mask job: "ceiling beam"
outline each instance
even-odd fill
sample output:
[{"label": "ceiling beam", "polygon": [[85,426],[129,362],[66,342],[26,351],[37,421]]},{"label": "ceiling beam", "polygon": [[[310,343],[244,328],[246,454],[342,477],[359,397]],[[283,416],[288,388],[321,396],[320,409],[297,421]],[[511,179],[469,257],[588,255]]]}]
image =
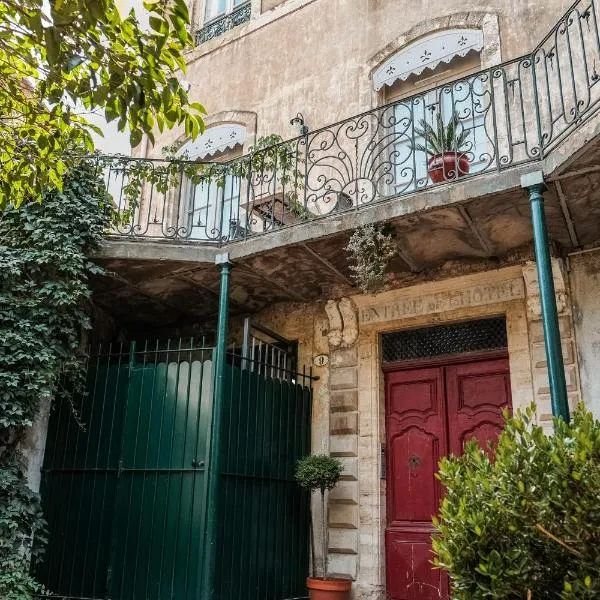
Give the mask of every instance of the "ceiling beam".
[{"label": "ceiling beam", "polygon": [[[173,310],[180,314],[190,314],[189,312],[184,310],[179,306],[172,304],[167,301],[144,290],[134,283],[125,277],[113,271],[105,270],[104,275],[105,276],[118,281],[131,288],[141,295],[155,302]],[[116,290],[111,289],[98,292],[93,292],[92,298],[95,297],[108,295],[114,292]]]},{"label": "ceiling beam", "polygon": [[559,179],[555,183],[555,185],[562,213],[569,235],[570,241],[574,247],[579,247],[580,245],[570,213],[567,202],[567,199]]},{"label": "ceiling beam", "polygon": [[278,283],[273,277],[262,272],[254,266],[252,269],[247,266],[240,263],[234,263],[234,269],[239,269],[254,277],[262,280],[268,285],[270,285],[286,295],[290,296],[296,300],[305,303],[313,301],[313,299],[305,297],[288,287],[286,287]]},{"label": "ceiling beam", "polygon": [[485,235],[481,231],[471,217],[466,206],[458,205],[458,210],[464,220],[488,257],[493,255],[493,247],[491,243]]},{"label": "ceiling beam", "polygon": [[301,247],[307,251],[308,253],[322,264],[342,281],[351,287],[355,287],[355,284],[345,275],[340,271],[327,259],[319,254],[311,248],[306,244],[301,244]]}]

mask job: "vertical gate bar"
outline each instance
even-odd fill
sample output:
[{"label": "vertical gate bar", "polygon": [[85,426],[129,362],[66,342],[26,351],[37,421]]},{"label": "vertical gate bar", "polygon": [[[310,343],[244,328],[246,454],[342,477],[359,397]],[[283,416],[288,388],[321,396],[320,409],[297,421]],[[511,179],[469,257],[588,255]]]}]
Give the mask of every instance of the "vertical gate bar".
[{"label": "vertical gate bar", "polygon": [[[154,547],[155,533],[156,499],[158,492],[159,473],[157,471],[154,476],[154,491],[152,505],[151,529],[152,533],[150,552],[146,572],[146,582],[144,598],[148,598],[148,589],[150,581],[150,570],[152,562],[152,558]],[[164,390],[161,397],[159,397],[161,415],[157,448],[155,469],[160,468],[160,455],[162,443],[165,410],[168,373],[168,353],[170,346],[170,339],[167,342],[167,359],[165,366]],[[155,374],[158,373],[159,355],[159,343],[157,339],[155,342],[154,365]]]},{"label": "vertical gate bar", "polygon": [[[268,488],[266,512],[269,526],[266,544],[267,550],[275,560],[277,553],[277,520],[278,504],[277,500],[278,486],[278,473],[277,456],[280,444],[279,443],[280,430],[275,426],[276,420],[277,410],[281,410],[281,402],[277,402],[276,398],[277,394],[274,394],[271,410],[270,426],[268,434],[268,478],[266,483]],[[276,575],[274,560],[266,565],[267,597],[274,597],[275,589],[271,589],[272,583],[275,579]],[[272,384],[279,392],[279,400],[281,400],[281,382],[277,379],[273,379]]]},{"label": "vertical gate bar", "polygon": [[[250,478],[241,479],[243,495],[247,500],[244,504],[244,510],[241,517],[240,536],[240,557],[238,575],[238,586],[237,598],[243,598],[246,593],[244,587],[242,574],[247,568],[248,555],[244,552],[248,536],[246,520],[251,512],[251,499],[249,498]],[[243,413],[243,421],[246,425],[244,438],[243,465],[242,475],[248,475],[250,468],[250,450],[249,443],[251,430],[250,425],[251,402],[253,385],[256,380],[257,376],[254,370],[254,360],[250,360],[251,369],[248,375],[248,383],[246,387],[244,396],[245,402]]]},{"label": "vertical gate bar", "polygon": [[229,288],[230,273],[232,267],[228,253],[217,255],[215,262],[220,268],[220,288],[217,339],[215,354],[215,370],[212,414],[207,493],[205,541],[203,563],[202,600],[217,600],[217,583],[215,574],[217,545],[219,532],[220,516],[219,506],[220,502],[221,472],[221,429],[223,394],[226,360]]},{"label": "vertical gate bar", "polygon": [[[283,537],[282,556],[291,556],[293,549],[293,529],[295,525],[296,494],[296,490],[292,488],[292,484],[286,482],[281,484],[284,489],[284,495],[290,494],[291,502],[284,502],[284,518],[281,526],[287,525],[286,529],[291,529],[290,534]],[[287,390],[285,418],[285,429],[284,443],[289,444],[293,440],[294,420],[294,410],[298,387],[297,383],[288,382],[287,386]],[[292,590],[290,584],[290,580],[291,564],[285,562],[281,571],[281,585],[282,591],[287,595],[292,595]],[[284,462],[282,466],[281,477],[287,480],[287,476],[292,466],[294,455],[293,453],[284,453]]]},{"label": "vertical gate bar", "polygon": [[119,441],[119,451],[117,461],[119,470],[117,476],[117,480],[115,488],[113,512],[113,521],[111,529],[110,544],[110,551],[108,565],[106,584],[106,598],[114,596],[113,583],[113,571],[116,565],[116,558],[117,548],[116,544],[119,522],[118,514],[119,504],[119,489],[122,481],[120,471],[124,448],[127,419],[129,410],[129,403],[131,387],[132,373],[135,363],[136,342],[131,340],[129,350],[128,373],[128,379],[127,390],[125,396],[125,405],[121,430],[121,438]]},{"label": "vertical gate bar", "polygon": [[[289,409],[289,398],[291,387],[289,381],[282,380],[280,383],[282,391],[277,431],[277,447],[276,474],[277,478],[281,480],[284,479],[286,470],[284,446],[288,441],[288,435],[283,426],[284,420]],[[276,500],[277,506],[275,524],[276,529],[279,533],[276,542],[276,554],[279,558],[284,556],[284,548],[286,533],[284,525],[286,518],[286,484],[282,481],[277,481]],[[279,584],[279,578],[275,576],[276,583],[275,588],[277,592],[281,592],[285,591]]]},{"label": "vertical gate bar", "polygon": [[[194,520],[194,512],[197,481],[197,473],[192,473],[192,491],[189,516],[189,521],[190,525],[187,537],[187,547],[185,571],[186,575],[184,593],[184,600],[188,600],[190,576],[191,551],[194,528],[196,524]],[[200,367],[197,415],[194,429],[195,435],[194,441],[193,464],[198,467],[198,447],[200,431],[200,425],[202,402],[202,381],[204,344],[201,344],[200,357],[199,363]],[[193,337],[190,342],[190,355],[189,359],[190,365],[190,387],[191,387],[193,356]]]},{"label": "vertical gate bar", "polygon": [[[273,379],[268,379],[265,383],[265,393],[262,399],[258,400],[262,412],[260,428],[259,456],[264,457],[260,462],[260,470],[257,474],[257,483],[259,498],[259,523],[263,523],[259,529],[256,544],[258,555],[263,563],[263,568],[259,569],[256,577],[257,587],[257,598],[262,597],[268,583],[261,577],[267,564],[267,543],[270,526],[269,513],[266,511],[271,482],[269,480],[267,466],[268,460],[264,458],[269,456],[268,416],[273,407],[275,392]],[[266,355],[268,358],[268,346],[266,346]]]},{"label": "vertical gate bar", "polygon": [[[221,570],[225,573],[229,573],[230,579],[225,589],[222,580],[220,585],[221,599],[232,597],[233,578],[235,572],[233,568],[235,553],[240,550],[236,548],[234,536],[236,532],[235,523],[237,492],[237,488],[239,477],[239,471],[237,463],[237,443],[232,445],[232,440],[235,426],[239,433],[239,422],[233,419],[235,407],[233,400],[236,388],[241,386],[240,378],[242,373],[234,364],[230,368],[230,381],[228,390],[227,409],[226,413],[227,419],[227,440],[223,447],[227,449],[224,453],[226,457],[225,471],[231,474],[228,478],[225,486],[224,511],[222,518],[225,531],[229,530],[229,535],[224,536],[222,548]],[[227,550],[227,543],[232,550],[229,557]],[[233,495],[233,501],[230,500]]]},{"label": "vertical gate bar", "polygon": [[[155,349],[152,368],[152,384],[148,407],[149,415],[146,442],[146,452],[144,462],[144,468],[149,469],[148,451],[151,441],[152,419],[154,412],[154,407],[156,392],[157,366],[158,352],[158,339],[155,342]],[[152,551],[152,541],[154,533],[154,512],[156,493],[156,485],[154,489],[151,512],[151,518],[152,524],[150,529],[151,535],[147,543],[148,549],[146,572],[144,580],[144,598],[147,598],[150,559]],[[144,477],[142,491],[142,508],[145,496],[145,486],[147,478],[147,473],[144,473]],[[143,510],[140,510],[140,516],[138,528],[138,539],[140,538],[141,532],[141,526]],[[145,354],[148,353],[148,343],[146,340],[145,345]],[[137,583],[134,580],[134,591]]]},{"label": "vertical gate bar", "polygon": [[[150,444],[150,436],[153,412],[152,407],[154,394],[156,375],[156,370],[152,368],[152,379],[151,392],[149,397],[150,401],[146,407],[145,398],[148,396],[144,393],[146,385],[146,374],[148,351],[148,340],[146,339],[144,343],[142,374],[142,379],[140,387],[140,412],[144,403],[144,410],[148,415],[146,438],[144,445],[144,454],[143,467],[144,471],[140,474],[142,478],[141,495],[141,502],[139,507],[138,528],[136,539],[136,548],[132,589],[134,598],[136,594],[137,581],[140,547],[139,543],[141,538],[145,499],[146,480],[148,475],[146,471],[148,467],[148,451]],[[132,485],[136,475],[131,473]],[[137,464],[133,464],[132,468],[138,468]],[[136,441],[136,455],[137,453],[137,439]]]},{"label": "vertical gate bar", "polygon": [[[44,470],[42,474],[42,480],[47,487],[46,503],[51,499],[48,505],[44,506],[45,514],[50,528],[48,538],[48,545],[54,547],[53,541],[56,536],[56,528],[50,527],[55,521],[61,505],[56,493],[57,483],[56,475],[53,471],[58,465],[57,460],[60,426],[62,422],[62,413],[65,400],[58,402],[58,412],[56,418],[56,424],[52,444],[47,443],[46,453],[44,457]],[[46,574],[45,582],[51,587],[51,573],[57,572],[51,566],[53,557],[46,556],[43,565],[43,569]],[[48,451],[48,447],[52,447],[52,456]]]},{"label": "vertical gate bar", "polygon": [[569,422],[569,410],[557,309],[548,237],[544,212],[544,199],[543,195],[546,188],[543,179],[543,173],[539,171],[525,175],[521,178],[521,185],[528,193],[531,206],[536,261],[544,337],[553,415]]},{"label": "vertical gate bar", "polygon": [[[292,432],[291,441],[292,451],[290,454],[292,460],[291,464],[286,465],[286,476],[291,476],[291,483],[286,484],[291,493],[292,501],[292,528],[290,538],[290,543],[291,555],[299,557],[298,547],[297,531],[300,526],[299,519],[301,512],[301,499],[298,497],[299,487],[293,487],[296,485],[293,476],[295,469],[295,463],[302,455],[299,451],[298,444],[300,423],[297,416],[302,414],[301,408],[304,390],[304,376],[302,382],[298,382],[294,387],[294,394],[288,394],[289,410],[292,416]],[[300,565],[300,561],[296,560],[292,571],[291,565],[287,591],[291,596],[300,590],[296,590],[297,574]]]},{"label": "vertical gate bar", "polygon": [[[192,356],[191,349],[193,345],[193,338],[190,338],[189,344],[190,348],[188,354],[188,372],[186,390],[185,414],[184,421],[184,432],[182,444],[182,458],[181,469],[187,468],[185,464],[190,402],[191,369],[192,363]],[[179,561],[178,556],[179,534],[179,530],[181,526],[181,521],[184,480],[186,475],[183,471],[180,475],[179,490],[179,498],[177,508],[177,526],[175,532],[174,555],[175,559],[174,564],[171,581],[171,597],[177,597],[174,593],[175,585],[175,580],[176,566]],[[178,361],[178,381],[182,363]],[[177,397],[179,397],[179,384],[176,388]]]},{"label": "vertical gate bar", "polygon": [[[168,465],[168,469],[172,468],[175,439],[175,433],[177,426],[178,393],[179,379],[179,368],[181,352],[181,338],[180,336],[176,353],[175,381],[172,388],[169,387],[169,379],[168,375],[170,364],[170,357],[168,353],[166,358],[167,378],[167,385],[165,397],[165,403],[168,398],[169,390],[172,389],[173,397],[173,421],[171,429],[171,433]],[[166,474],[166,489],[165,508],[163,516],[163,541],[161,545],[160,572],[159,581],[160,590],[162,589],[163,581],[163,568],[165,564],[165,550],[166,542],[165,538],[169,530],[168,524],[169,508],[171,493],[171,473],[169,469]],[[176,557],[172,557],[174,562]]]},{"label": "vertical gate bar", "polygon": [[[240,370],[238,379],[237,394],[237,417],[236,424],[235,463],[234,472],[236,473],[233,497],[233,506],[236,507],[233,513],[231,527],[234,532],[240,531],[238,515],[240,515],[243,523],[243,516],[242,509],[237,509],[239,502],[243,504],[238,493],[240,482],[243,485],[242,475],[244,472],[241,459],[245,454],[241,451],[241,437],[242,423],[246,423],[247,419],[244,418],[242,405],[243,391],[248,387],[244,385],[244,379],[250,378],[250,372],[247,367],[243,370]],[[242,565],[240,548],[232,543],[230,565],[233,573],[240,573]],[[233,578],[231,588],[232,594],[232,598],[242,596],[234,594],[236,580]],[[233,404],[232,406],[232,415],[233,413]]]},{"label": "vertical gate bar", "polygon": [[[72,541],[74,545],[78,544],[79,529],[81,524],[82,514],[84,486],[81,481],[86,475],[71,474],[71,483],[69,495],[69,506],[73,498],[73,484],[78,478],[80,487],[79,494],[79,508],[76,513],[77,515],[76,525],[74,529],[75,534]],[[87,423],[87,427],[84,444],[85,449],[83,461],[83,465],[87,466],[87,462],[90,443],[89,433],[94,423],[94,410],[96,398],[96,394],[94,390],[89,416],[89,423]],[[72,467],[77,467],[80,436],[82,429],[77,423],[77,433],[75,447],[73,454]],[[72,595],[72,591],[74,583],[75,568],[73,564],[70,565],[71,571],[69,576],[68,595]],[[61,554],[62,558],[61,562],[64,562],[67,536],[65,534],[65,540]],[[105,376],[104,395],[106,395],[106,386],[107,376]],[[58,579],[62,579],[62,574],[64,565],[61,563],[61,574]],[[83,423],[83,409],[79,417]],[[72,514],[71,511],[66,511],[65,515]],[[109,352],[111,351],[112,345],[109,345]]]},{"label": "vertical gate bar", "polygon": [[[119,388],[121,364],[123,353],[123,344],[121,341],[118,351],[117,371],[115,381],[115,386],[109,439],[106,460],[106,465],[109,469],[112,466],[110,462],[113,436],[115,424],[115,414],[117,409],[118,393]],[[98,544],[95,561],[93,584],[92,588],[96,591],[96,584],[98,573],[98,567],[100,560],[100,544]],[[105,512],[106,490],[110,476],[108,470],[105,474],[101,510],[103,516]],[[110,371],[107,363],[107,378]],[[112,517],[114,520],[115,516],[113,513]],[[102,527],[99,528],[102,532]]]},{"label": "vertical gate bar", "polygon": [[[125,533],[125,538],[123,546],[123,561],[121,573],[121,583],[120,585],[121,595],[123,595],[125,586],[125,575],[127,571],[126,567],[129,563],[128,550],[130,534],[130,526],[132,506],[132,502],[136,480],[135,474],[131,472],[129,483],[129,496],[127,505]],[[145,345],[142,355],[141,380],[139,384],[137,415],[135,429],[135,437],[133,443],[133,455],[131,458],[131,468],[137,468],[137,461],[138,443],[140,431],[140,421],[142,413],[144,383],[146,362],[147,358],[147,348]],[[134,347],[130,361],[130,382],[132,381],[136,362],[135,356],[136,350]],[[134,558],[133,583],[135,584],[137,573],[137,558]],[[126,429],[127,422],[124,422],[124,434],[123,439],[129,439]],[[137,540],[132,540],[136,548],[136,552],[134,556],[137,555]],[[124,456],[121,456],[121,461],[124,461]],[[126,466],[122,462],[120,466]]]},{"label": "vertical gate bar", "polygon": [[[107,397],[107,384],[109,377],[109,369],[106,370],[104,390],[102,399],[101,414],[98,439],[101,440]],[[101,444],[97,443],[95,463],[94,466],[97,472],[92,475],[92,492],[91,494],[92,500],[95,496],[96,481],[100,476],[98,471],[99,465]],[[86,572],[87,560],[90,549],[86,547],[83,558],[83,567],[81,571],[81,577],[80,588],[78,594],[82,596],[87,595],[84,591]],[[91,509],[88,516],[86,540],[89,544],[93,515]],[[88,427],[88,439],[86,452],[85,467],[87,467],[87,452],[89,448],[91,429]],[[102,503],[102,509],[100,515],[101,519],[104,513]],[[91,594],[95,594],[95,588],[92,588]],[[96,581],[94,576],[93,581]],[[103,496],[104,499],[104,491]]]}]

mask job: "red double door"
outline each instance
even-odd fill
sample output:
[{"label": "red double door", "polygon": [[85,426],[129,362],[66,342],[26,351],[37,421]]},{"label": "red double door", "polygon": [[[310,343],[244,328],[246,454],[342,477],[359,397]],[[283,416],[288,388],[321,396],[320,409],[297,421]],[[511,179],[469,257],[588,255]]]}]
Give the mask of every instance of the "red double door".
[{"label": "red double door", "polygon": [[497,437],[503,425],[502,409],[511,405],[508,358],[490,358],[440,366],[394,370],[386,372],[387,525],[385,534],[387,595],[390,600],[446,600],[448,596],[448,577],[442,572],[432,567],[433,556],[431,551],[432,517],[437,513],[443,491],[441,485],[434,476],[440,459],[449,453],[460,454],[466,441],[475,437],[482,444]]}]

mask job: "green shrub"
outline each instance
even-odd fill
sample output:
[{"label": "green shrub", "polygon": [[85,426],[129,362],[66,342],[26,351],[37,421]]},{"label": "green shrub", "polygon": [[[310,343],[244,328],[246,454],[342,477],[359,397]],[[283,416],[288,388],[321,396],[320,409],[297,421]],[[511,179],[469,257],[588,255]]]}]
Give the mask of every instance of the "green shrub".
[{"label": "green shrub", "polygon": [[600,597],[600,423],[580,406],[569,424],[557,419],[554,436],[546,436],[541,428],[533,424],[534,407],[508,420],[499,440],[493,463],[475,442],[468,443],[463,456],[445,458],[440,465],[439,478],[447,490],[436,525],[437,533],[433,542],[437,565],[449,571],[454,600],[505,599],[580,599]]}]

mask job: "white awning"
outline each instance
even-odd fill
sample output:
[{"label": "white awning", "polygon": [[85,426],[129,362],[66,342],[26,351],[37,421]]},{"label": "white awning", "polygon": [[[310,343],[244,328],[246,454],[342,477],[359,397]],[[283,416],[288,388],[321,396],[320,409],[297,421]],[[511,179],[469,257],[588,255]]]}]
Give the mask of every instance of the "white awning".
[{"label": "white awning", "polygon": [[483,47],[483,31],[475,29],[455,29],[441,31],[413,43],[396,53],[376,69],[373,74],[373,86],[376,91],[380,90],[384,85],[391,85],[398,80],[405,80],[411,75],[419,75],[426,69],[433,69],[443,62],[448,63],[454,58],[458,56],[462,57],[471,51],[481,51]]},{"label": "white awning", "polygon": [[186,153],[190,159],[202,159],[244,143],[246,139],[246,126],[238,124],[221,124],[209,128],[201,135],[194,140],[191,140],[185,143],[178,152],[179,155]]}]

